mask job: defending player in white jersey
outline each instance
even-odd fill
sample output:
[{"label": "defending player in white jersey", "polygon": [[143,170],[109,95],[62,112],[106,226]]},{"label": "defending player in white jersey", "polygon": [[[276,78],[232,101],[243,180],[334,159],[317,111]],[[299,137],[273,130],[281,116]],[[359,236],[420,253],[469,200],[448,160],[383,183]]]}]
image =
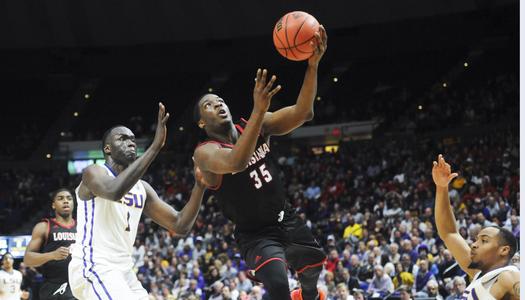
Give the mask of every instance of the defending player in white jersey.
[{"label": "defending player in white jersey", "polygon": [[520,299],[520,278],[519,269],[509,263],[516,251],[517,245],[516,239],[511,232],[506,229],[495,226],[485,227],[479,233],[475,241],[470,247],[459,233],[456,227],[456,221],[450,204],[448,186],[452,179],[456,177],[458,173],[451,173],[451,167],[444,159],[442,155],[438,155],[438,160],[433,162],[432,177],[436,185],[435,216],[438,234],[463,270],[469,275],[474,278],[463,294],[463,299],[473,300]]},{"label": "defending player in white jersey", "polygon": [[14,260],[12,254],[7,251],[2,257],[1,261],[2,265],[2,269],[0,269],[0,300],[20,300],[22,295],[21,286],[23,277],[20,271],[14,269],[13,266]]},{"label": "defending player in white jersey", "polygon": [[[158,121],[155,136],[152,144],[141,157],[137,159],[134,132],[123,126],[117,126],[108,130],[103,136],[103,150],[106,161],[106,166],[92,165],[84,169],[81,183],[76,190],[77,198],[77,234],[76,241],[72,248],[72,260],[69,266],[69,282],[74,296],[81,300],[88,299],[121,300],[149,299],[147,293],[132,270],[132,251],[142,211],[156,223],[176,234],[185,235],[189,232],[197,216],[205,189],[205,185],[197,179],[189,201],[179,213],[160,199],[157,194],[147,182],[140,180],[165,143],[167,130],[166,123],[169,117],[163,105],[159,103]],[[196,169],[196,176],[200,178],[200,171]]]}]

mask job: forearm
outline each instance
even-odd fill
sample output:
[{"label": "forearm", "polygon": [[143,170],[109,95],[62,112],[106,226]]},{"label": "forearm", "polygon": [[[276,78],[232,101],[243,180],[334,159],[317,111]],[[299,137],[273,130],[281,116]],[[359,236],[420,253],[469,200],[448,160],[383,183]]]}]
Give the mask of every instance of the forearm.
[{"label": "forearm", "polygon": [[313,106],[314,101],[317,93],[317,71],[318,67],[316,64],[312,65],[309,64],[307,68],[301,89],[295,107],[297,113],[302,115],[305,119],[309,120],[313,118],[314,111]]},{"label": "forearm", "polygon": [[230,154],[230,162],[236,169],[240,170],[244,170],[247,165],[249,160],[254,153],[258,137],[261,130],[264,116],[264,112],[259,112],[254,110],[251,115],[245,128],[243,134],[239,138],[232,150]]},{"label": "forearm", "polygon": [[122,172],[118,175],[112,183],[111,192],[112,200],[118,201],[137,183],[140,178],[142,178],[148,168],[156,157],[159,152],[160,151],[151,147],[141,156],[137,159],[131,164]]},{"label": "forearm", "polygon": [[37,267],[42,265],[53,259],[51,258],[50,252],[46,253],[41,253],[30,251],[26,251],[23,262],[29,267]]},{"label": "forearm", "polygon": [[199,212],[205,190],[205,188],[194,185],[189,201],[179,213],[173,229],[177,234],[183,235],[187,235],[191,229],[196,219]]},{"label": "forearm", "polygon": [[448,191],[448,187],[442,187],[436,186],[435,211],[435,218],[438,234],[442,237],[452,233],[457,233],[456,222],[450,203]]}]

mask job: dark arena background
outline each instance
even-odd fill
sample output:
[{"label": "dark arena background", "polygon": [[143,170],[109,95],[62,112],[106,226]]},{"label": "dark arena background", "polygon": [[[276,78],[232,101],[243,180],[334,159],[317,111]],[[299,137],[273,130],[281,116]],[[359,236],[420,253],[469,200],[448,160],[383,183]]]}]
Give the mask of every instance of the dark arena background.
[{"label": "dark arena background", "polygon": [[[198,98],[208,92],[220,94],[231,109],[234,121],[251,116],[254,78],[257,68],[267,68],[284,88],[273,98],[269,112],[296,103],[307,63],[287,60],[275,50],[271,33],[277,20],[289,11],[302,10],[316,17],[328,33],[328,48],[319,65],[314,118],[286,136],[272,137],[270,146],[280,168],[288,200],[313,233],[328,257],[318,282],[327,299],[454,299],[472,280],[459,267],[437,234],[434,209],[435,186],[430,172],[438,154],[443,154],[459,176],[451,182],[449,195],[461,236],[470,244],[483,226],[497,225],[508,229],[520,241],[519,141],[519,1],[508,0],[416,1],[412,0],[330,1],[86,1],[45,1],[9,0],[0,2],[0,126],[3,138],[0,147],[0,255],[9,251],[14,257],[14,268],[22,272],[22,299],[37,300],[43,279],[38,269],[24,265],[23,256],[34,226],[43,218],[52,217],[51,193],[62,186],[74,191],[86,166],[105,163],[100,146],[103,132],[114,125],[123,124],[135,132],[139,156],[148,148],[155,133],[159,100],[164,103],[169,114],[167,143],[143,177],[167,204],[180,211],[188,201],[194,183],[192,154],[203,135],[193,120],[193,107]],[[264,286],[246,278],[247,267],[234,236],[234,225],[223,216],[212,191],[206,191],[196,222],[187,236],[175,236],[142,215],[132,256],[137,277],[152,299],[269,299]],[[381,271],[390,288],[377,290],[372,284]],[[298,276],[289,270],[290,291],[298,287]],[[513,260],[519,262],[519,251]]]}]

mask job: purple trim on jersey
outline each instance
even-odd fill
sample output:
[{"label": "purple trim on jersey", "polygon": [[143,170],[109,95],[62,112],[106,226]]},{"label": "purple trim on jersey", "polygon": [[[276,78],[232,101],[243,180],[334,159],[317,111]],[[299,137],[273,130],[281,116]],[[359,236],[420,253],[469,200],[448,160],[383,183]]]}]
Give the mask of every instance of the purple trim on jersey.
[{"label": "purple trim on jersey", "polygon": [[89,242],[90,252],[90,258],[91,266],[89,270],[89,271],[93,273],[102,287],[105,293],[109,298],[111,300],[112,300],[112,298],[95,270],[93,270],[94,263],[93,260],[93,255],[92,238],[93,236],[94,218],[95,205],[95,201],[93,198],[92,205],[92,210],[91,227],[90,238]]},{"label": "purple trim on jersey", "polygon": [[473,298],[475,300],[479,300],[478,296],[477,295],[474,288],[471,290],[472,299]]},{"label": "purple trim on jersey", "polygon": [[115,177],[117,177],[116,171],[115,173],[114,170],[106,163],[104,163],[104,164]]},{"label": "purple trim on jersey", "polygon": [[[87,208],[87,201],[82,201],[84,202],[84,206],[85,214],[84,213],[85,218],[84,231],[82,243],[83,259],[84,268],[83,269],[83,277],[90,283],[91,283],[92,288],[97,296],[99,300],[102,300],[100,296],[96,290],[92,281],[87,277],[85,272],[87,267],[86,259],[85,258],[86,254],[85,252],[84,243],[86,239],[87,225],[88,221]],[[94,198],[90,199],[94,202]]]}]

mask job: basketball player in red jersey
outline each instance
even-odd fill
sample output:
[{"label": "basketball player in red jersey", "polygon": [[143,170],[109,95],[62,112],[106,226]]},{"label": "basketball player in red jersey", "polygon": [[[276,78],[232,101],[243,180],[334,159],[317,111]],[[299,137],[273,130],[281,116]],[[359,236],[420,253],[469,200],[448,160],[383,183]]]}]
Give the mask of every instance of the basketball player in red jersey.
[{"label": "basketball player in red jersey", "polygon": [[68,284],[68,265],[71,259],[69,252],[69,246],[75,242],[76,227],[76,223],[72,216],[74,205],[74,200],[70,191],[64,188],[62,188],[52,193],[52,201],[51,205],[55,215],[54,218],[44,219],[33,227],[32,237],[24,256],[24,263],[30,267],[39,267],[39,271],[44,275],[44,281],[39,292],[40,299],[65,299],[63,300],[75,299],[72,294]]},{"label": "basketball player in red jersey", "polygon": [[[208,139],[196,147],[194,154],[195,163],[203,172],[204,178],[211,189],[216,189],[215,194],[224,215],[236,225],[235,236],[243,257],[254,271],[253,275],[263,283],[271,299],[279,300],[294,299],[325,299],[325,295],[318,292],[316,285],[325,260],[326,256],[308,228],[287,201],[284,186],[279,177],[278,165],[272,156],[269,140],[270,136],[287,134],[313,118],[313,105],[317,90],[317,73],[318,65],[327,47],[327,34],[322,26],[316,35],[315,52],[308,60],[308,64],[302,87],[295,105],[286,107],[272,113],[267,111],[272,97],[280,90],[280,86],[271,89],[277,77],[273,76],[267,83],[267,70],[258,70],[253,96],[254,104],[249,121],[242,120],[238,125],[233,123],[228,107],[222,98],[214,94],[207,94],[200,98],[194,107],[194,118],[199,127],[205,131]],[[297,290],[290,294],[287,276],[288,265],[297,272],[302,290]]]}]

